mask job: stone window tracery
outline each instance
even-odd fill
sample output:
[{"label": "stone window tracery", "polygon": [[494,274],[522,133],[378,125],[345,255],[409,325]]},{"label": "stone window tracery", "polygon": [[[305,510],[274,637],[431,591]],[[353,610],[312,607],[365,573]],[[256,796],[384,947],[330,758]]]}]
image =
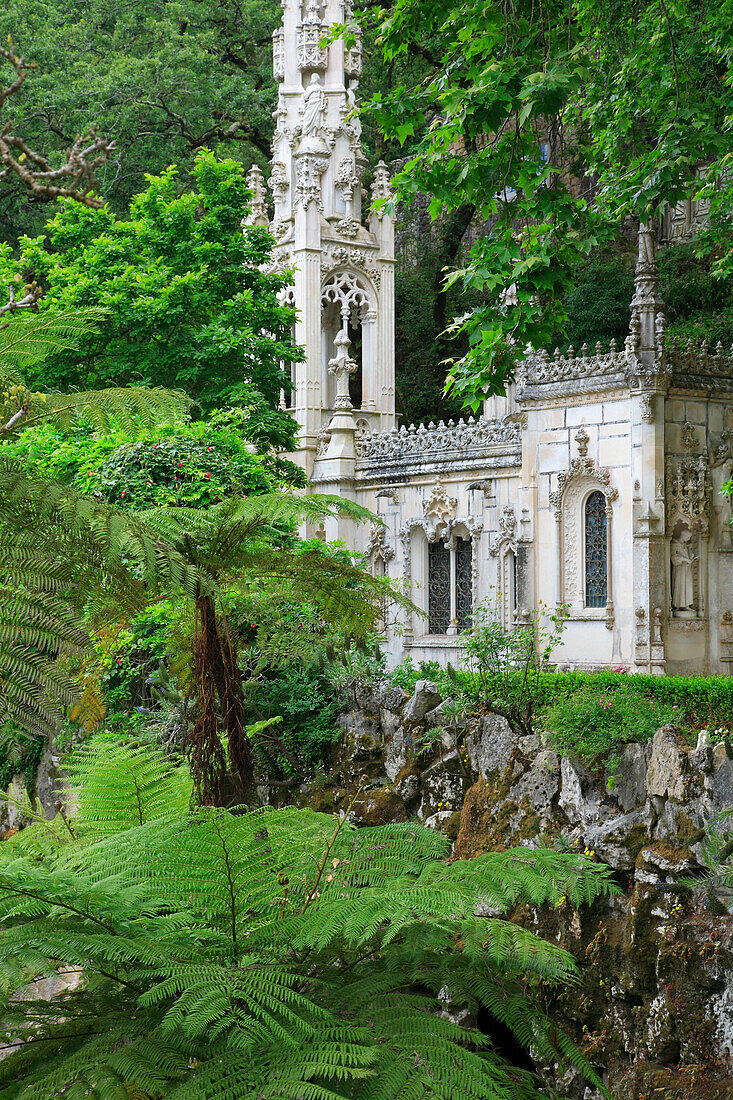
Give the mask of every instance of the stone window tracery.
[{"label": "stone window tracery", "polygon": [[363,324],[375,316],[369,291],[357,274],[349,270],[334,271],[328,278],[322,289],[323,327],[328,343],[334,347],[339,333],[344,332],[349,337],[350,355],[356,366],[349,380],[349,390],[352,407],[361,408],[364,403],[364,379],[362,364],[365,347]]},{"label": "stone window tracery", "polygon": [[608,577],[607,573],[608,561],[606,508],[606,499],[603,493],[596,490],[586,498],[584,512],[585,566],[585,605],[592,608],[606,607],[608,598]]},{"label": "stone window tracery", "polygon": [[435,542],[428,545],[428,629],[430,634],[447,634],[450,626],[451,594],[451,554],[443,542]]},{"label": "stone window tracery", "polygon": [[558,476],[558,489],[549,496],[555,514],[557,529],[556,560],[556,586],[558,604],[567,606],[571,618],[587,619],[604,618],[609,630],[613,627],[614,619],[611,548],[612,544],[612,505],[618,494],[611,484],[609,470],[598,467],[586,453],[585,438],[579,432],[582,454],[571,462],[569,470]]},{"label": "stone window tracery", "polygon": [[456,621],[458,633],[470,627],[473,608],[472,575],[472,544],[470,540],[459,537],[456,541],[455,560],[455,591]]},{"label": "stone window tracery", "polygon": [[473,553],[472,539],[458,535],[447,542],[437,541],[428,544],[428,630],[430,634],[457,634],[469,628],[471,624],[474,598]]}]

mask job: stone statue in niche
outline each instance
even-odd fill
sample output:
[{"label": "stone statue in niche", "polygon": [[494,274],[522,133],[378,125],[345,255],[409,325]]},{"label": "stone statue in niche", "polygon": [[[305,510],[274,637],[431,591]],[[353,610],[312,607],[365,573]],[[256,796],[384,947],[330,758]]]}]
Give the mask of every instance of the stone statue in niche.
[{"label": "stone statue in niche", "polygon": [[672,570],[672,606],[674,617],[679,618],[695,618],[694,599],[693,564],[697,559],[691,544],[692,536],[689,530],[683,529],[677,537],[671,541],[670,547]]},{"label": "stone statue in niche", "polygon": [[318,134],[321,129],[325,100],[324,93],[318,73],[313,73],[304,94],[304,105],[301,132],[303,137]]}]

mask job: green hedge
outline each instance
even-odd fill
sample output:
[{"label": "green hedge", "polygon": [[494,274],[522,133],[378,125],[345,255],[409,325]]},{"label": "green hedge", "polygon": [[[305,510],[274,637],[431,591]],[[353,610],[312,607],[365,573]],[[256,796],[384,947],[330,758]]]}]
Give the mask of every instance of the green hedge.
[{"label": "green hedge", "polygon": [[[621,689],[669,707],[677,706],[682,712],[683,719],[697,726],[733,726],[733,677],[719,676],[657,676],[606,671],[592,672],[548,672],[541,675],[538,705],[542,708],[552,706],[578,693],[593,690],[602,693]],[[412,691],[418,679],[428,679],[436,681],[444,692],[450,692],[453,683],[469,697],[479,692],[476,674],[459,669],[450,675],[436,662],[422,662],[416,668],[408,661],[400,664],[391,674],[394,681],[407,690]]]}]

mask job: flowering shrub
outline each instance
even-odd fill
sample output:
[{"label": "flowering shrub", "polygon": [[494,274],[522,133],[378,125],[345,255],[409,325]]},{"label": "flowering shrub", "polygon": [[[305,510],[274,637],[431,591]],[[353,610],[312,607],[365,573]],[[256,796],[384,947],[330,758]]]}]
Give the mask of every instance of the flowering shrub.
[{"label": "flowering shrub", "polygon": [[542,715],[543,722],[557,748],[562,752],[576,754],[588,762],[613,754],[626,743],[633,741],[644,742],[650,740],[658,728],[668,722],[680,720],[678,707],[642,695],[622,683],[618,686],[597,691],[591,683],[570,697],[547,708]]},{"label": "flowering shrub", "polygon": [[218,432],[209,429],[195,434],[125,443],[103,461],[98,470],[89,474],[89,489],[100,493],[111,503],[123,503],[138,508],[161,506],[207,507],[227,496],[266,492],[272,485],[259,457],[251,453],[228,432]]}]

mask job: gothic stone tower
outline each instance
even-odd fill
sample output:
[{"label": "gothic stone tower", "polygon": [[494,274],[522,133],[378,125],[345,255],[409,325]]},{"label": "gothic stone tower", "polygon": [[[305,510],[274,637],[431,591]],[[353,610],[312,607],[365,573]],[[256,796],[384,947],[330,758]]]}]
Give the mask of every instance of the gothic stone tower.
[{"label": "gothic stone tower", "polygon": [[[358,431],[388,431],[394,427],[394,237],[392,217],[382,209],[369,213],[366,225],[362,223],[362,177],[366,168],[355,96],[362,64],[360,34],[353,24],[350,0],[283,0],[283,25],[274,32],[274,75],[280,84],[270,181],[275,209],[270,229],[275,238],[274,263],[282,270],[293,271],[293,285],[283,295],[299,311],[294,336],[305,349],[305,360],[294,367],[292,394],[284,399],[300,425],[299,450],[293,457],[320,486],[351,495],[355,462],[354,438]],[[266,224],[262,175],[255,168],[248,178],[254,193],[251,222]],[[371,201],[389,198],[389,175],[382,163],[374,170]],[[332,25],[346,23],[357,40],[353,45],[339,38],[328,46],[320,45]]]}]

